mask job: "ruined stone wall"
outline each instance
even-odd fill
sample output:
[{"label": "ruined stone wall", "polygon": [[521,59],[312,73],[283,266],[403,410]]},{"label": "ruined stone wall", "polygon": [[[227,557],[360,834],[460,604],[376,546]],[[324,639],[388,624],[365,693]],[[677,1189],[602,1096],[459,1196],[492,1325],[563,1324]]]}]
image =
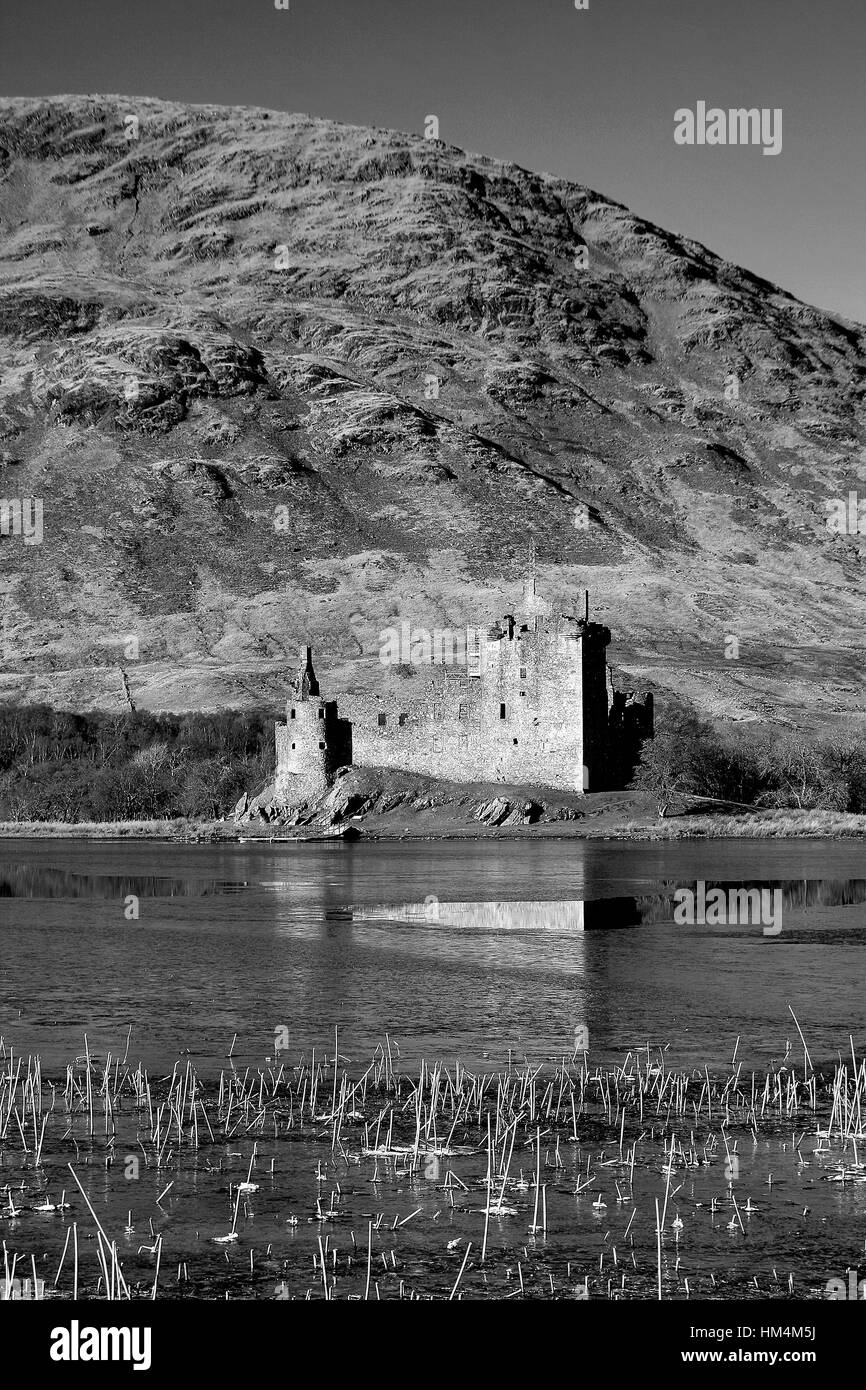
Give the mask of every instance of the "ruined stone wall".
[{"label": "ruined stone wall", "polygon": [[595,630],[568,618],[519,624],[510,619],[492,629],[485,644],[479,676],[464,668],[431,666],[426,690],[420,699],[399,704],[399,692],[382,702],[353,700],[353,758],[357,765],[396,768],[459,781],[494,781],[546,785],[565,790],[584,789],[584,683],[589,679],[595,717],[601,721],[592,743],[595,762],[601,760],[607,722],[604,651],[606,629]]},{"label": "ruined stone wall", "polygon": [[608,681],[608,698],[609,702],[608,725],[609,750],[608,769],[611,787],[627,787],[631,781],[638,763],[643,742],[654,737],[654,707],[653,696],[650,692],[618,691],[614,689],[612,679],[609,674]]}]

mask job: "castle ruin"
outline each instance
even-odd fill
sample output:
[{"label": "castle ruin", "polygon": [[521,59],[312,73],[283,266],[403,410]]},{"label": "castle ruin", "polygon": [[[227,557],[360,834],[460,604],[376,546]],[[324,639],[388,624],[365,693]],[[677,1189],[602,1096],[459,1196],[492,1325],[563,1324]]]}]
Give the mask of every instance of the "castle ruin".
[{"label": "castle ruin", "polygon": [[349,697],[350,717],[340,717],[336,701],[323,700],[313,668],[311,648],[306,647],[286,707],[286,722],[277,724],[274,801],[289,807],[314,798],[331,786],[338,768],[350,765],[414,772],[445,780],[542,786],[577,793],[619,789],[629,781],[641,743],[653,733],[653,695],[615,691],[605,653],[612,637],[608,627],[589,620],[587,594],[584,617],[552,614],[535,598],[534,582],[528,588],[523,619],[508,613],[488,629],[468,629],[465,650],[457,661],[431,658],[423,691],[410,698],[395,691],[384,697]]}]

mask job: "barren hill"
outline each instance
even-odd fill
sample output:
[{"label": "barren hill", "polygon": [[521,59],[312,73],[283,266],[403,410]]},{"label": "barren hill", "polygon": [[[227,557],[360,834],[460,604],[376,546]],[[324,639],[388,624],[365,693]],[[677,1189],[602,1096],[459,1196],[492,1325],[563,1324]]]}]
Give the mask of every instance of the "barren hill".
[{"label": "barren hill", "polygon": [[822,312],[584,187],[410,135],[261,110],[185,106],[134,97],[74,97],[0,101],[0,496],[44,499],[43,544],[0,536],[3,607],[1,698],[123,707],[127,685],[137,705],[176,709],[278,703],[301,641],[315,643],[319,676],[334,691],[380,686],[379,632],[403,620],[428,629],[477,622],[515,608],[534,541],[540,591],[572,608],[589,587],[595,616],[614,629],[611,657],[636,683],[674,689],[715,715],[817,721],[864,712],[864,536],[829,532],[826,502],[866,488],[866,329]]}]

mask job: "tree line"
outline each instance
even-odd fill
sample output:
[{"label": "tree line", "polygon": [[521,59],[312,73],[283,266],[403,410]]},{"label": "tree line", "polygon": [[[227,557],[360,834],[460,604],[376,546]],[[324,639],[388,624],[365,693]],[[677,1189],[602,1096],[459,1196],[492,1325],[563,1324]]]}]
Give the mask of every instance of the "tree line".
[{"label": "tree line", "polygon": [[654,740],[644,743],[631,788],[650,794],[656,800],[660,816],[686,809],[706,797],[705,811],[715,802],[752,809],[783,808],[803,810],[819,809],[866,815],[866,724],[857,730],[838,727],[816,735],[752,722],[716,728],[685,708],[669,706],[658,719]]},{"label": "tree line", "polygon": [[174,818],[217,819],[230,811],[244,791],[256,790],[272,775],[274,763],[274,715],[268,711],[173,714],[155,714],[144,711],[72,713],[41,706],[0,707],[0,821],[111,821]]},{"label": "tree line", "polygon": [[[0,707],[0,821],[112,821],[174,818],[217,819],[229,813],[245,791],[253,793],[271,779],[275,762],[274,714],[269,711],[169,714],[141,711],[72,713],[41,706]],[[667,702],[658,713],[655,738],[644,743],[631,787],[654,797],[661,816],[694,807],[822,809],[866,814],[866,726],[858,732],[836,729],[814,736],[751,722],[718,729],[684,707]]]}]

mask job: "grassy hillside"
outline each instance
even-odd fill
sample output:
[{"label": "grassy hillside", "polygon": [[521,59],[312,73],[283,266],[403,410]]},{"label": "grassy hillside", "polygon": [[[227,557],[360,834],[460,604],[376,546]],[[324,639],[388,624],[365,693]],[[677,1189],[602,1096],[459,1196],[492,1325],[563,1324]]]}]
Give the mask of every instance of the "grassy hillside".
[{"label": "grassy hillside", "polygon": [[863,404],[866,335],[586,188],[413,136],[261,110],[182,106],[138,97],[76,97],[0,101],[0,496],[44,499],[44,542],[0,537],[0,590],[3,600],[1,700],[44,701],[63,708],[219,709],[277,705],[301,641],[313,641],[322,685],[339,692],[377,687],[389,677],[377,659],[379,632],[400,620],[430,629],[476,621],[514,608],[534,542],[541,590],[570,609],[589,586],[595,615],[614,629],[611,657],[637,683],[678,692],[710,715],[815,724],[863,714],[863,537],[828,532],[826,501],[866,486]]}]

